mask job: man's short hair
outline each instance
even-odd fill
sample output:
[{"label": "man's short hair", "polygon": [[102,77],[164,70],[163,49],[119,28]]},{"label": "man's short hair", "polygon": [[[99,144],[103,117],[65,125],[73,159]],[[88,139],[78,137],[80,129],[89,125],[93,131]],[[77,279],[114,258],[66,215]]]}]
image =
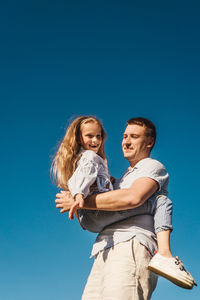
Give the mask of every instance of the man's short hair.
[{"label": "man's short hair", "polygon": [[[127,121],[127,125],[132,125],[134,124],[145,127],[146,129],[146,136],[149,136],[153,138],[154,139],[154,143],[155,145],[156,137],[156,128],[154,124],[149,120],[145,118],[141,117],[135,117],[137,118],[132,118]],[[151,149],[152,149],[154,145],[153,145]]]}]

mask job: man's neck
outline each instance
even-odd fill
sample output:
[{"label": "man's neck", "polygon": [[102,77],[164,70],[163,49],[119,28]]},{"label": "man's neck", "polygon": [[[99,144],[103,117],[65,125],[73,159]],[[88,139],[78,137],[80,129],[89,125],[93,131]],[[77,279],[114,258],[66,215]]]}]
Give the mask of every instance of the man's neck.
[{"label": "man's neck", "polygon": [[147,156],[140,157],[139,159],[132,160],[134,161],[129,161],[130,165],[130,167],[134,167],[138,162],[144,159],[149,157],[149,155],[145,155]]}]

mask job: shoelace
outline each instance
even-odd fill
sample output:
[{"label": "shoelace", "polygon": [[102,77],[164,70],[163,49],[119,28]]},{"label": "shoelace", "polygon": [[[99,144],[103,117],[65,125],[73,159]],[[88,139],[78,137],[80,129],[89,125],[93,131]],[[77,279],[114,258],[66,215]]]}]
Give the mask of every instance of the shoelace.
[{"label": "shoelace", "polygon": [[177,255],[175,258],[176,259],[175,262],[176,265],[180,265],[179,268],[181,271],[185,271],[188,275],[190,275],[193,280],[195,286],[197,286],[197,284],[190,273],[186,270],[182,262],[178,257]]},{"label": "shoelace", "polygon": [[179,269],[182,271],[185,271],[188,275],[189,273],[185,268],[182,262],[178,257],[177,255],[175,258],[176,259],[175,262],[176,265],[180,265]]}]

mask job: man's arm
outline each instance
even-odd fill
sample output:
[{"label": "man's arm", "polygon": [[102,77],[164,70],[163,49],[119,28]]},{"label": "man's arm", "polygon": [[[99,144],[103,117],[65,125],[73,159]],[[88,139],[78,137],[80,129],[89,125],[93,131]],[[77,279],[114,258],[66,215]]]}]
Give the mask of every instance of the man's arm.
[{"label": "man's arm", "polygon": [[[117,190],[90,196],[85,199],[84,204],[84,209],[100,210],[114,211],[131,209],[137,207],[141,205],[158,190],[158,183],[154,180],[145,176],[144,178],[140,178],[134,181],[130,188],[126,189],[119,189]],[[70,210],[69,217],[70,219],[73,218],[73,213],[80,207],[73,206],[74,202],[73,198],[71,197],[69,192],[62,192],[56,195],[57,199],[54,201],[57,203],[56,207],[61,209],[60,213],[63,213]]]},{"label": "man's arm", "polygon": [[158,190],[158,183],[154,180],[150,178],[144,177],[146,178],[140,178],[134,181],[130,188],[126,189],[120,189],[116,190],[89,196],[85,199],[84,208],[87,209],[98,210],[115,211],[131,209],[140,206]]}]

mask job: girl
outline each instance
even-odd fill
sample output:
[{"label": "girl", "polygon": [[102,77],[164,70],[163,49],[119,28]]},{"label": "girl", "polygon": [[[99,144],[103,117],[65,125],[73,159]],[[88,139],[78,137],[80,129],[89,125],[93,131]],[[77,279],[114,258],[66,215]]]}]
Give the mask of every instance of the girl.
[{"label": "girl", "polygon": [[[69,190],[73,197],[77,206],[83,207],[84,200],[89,194],[94,193],[105,192],[113,189],[108,170],[105,156],[104,145],[106,134],[100,121],[96,118],[92,116],[82,116],[75,119],[68,128],[64,138],[57,152],[53,162],[52,168],[58,187]],[[96,216],[101,212],[89,210],[78,210],[76,215],[83,229],[85,226],[87,230],[94,232],[99,232],[104,228],[99,228],[93,229],[87,226],[87,223],[91,223],[95,222]]]},{"label": "girl", "polygon": [[[82,116],[77,118],[70,124],[53,161],[52,168],[58,187],[69,190],[73,197],[75,202],[73,207],[84,208],[84,199],[89,195],[93,193],[99,193],[108,191],[113,189],[107,166],[107,162],[105,157],[104,144],[106,136],[105,132],[101,123],[98,119],[92,116]],[[119,211],[112,212],[108,211],[101,211],[78,209],[76,215],[80,223],[83,228],[93,232],[100,232],[105,227],[113,223],[113,222],[119,221],[140,213],[140,207],[123,212]],[[168,257],[172,258],[167,231],[159,231],[158,245],[159,253],[165,253],[165,255],[160,255],[155,262],[155,256],[149,264],[149,269],[162,276],[169,279],[176,284],[185,288],[192,288],[195,283],[193,278],[188,272],[184,271],[185,276],[182,280],[179,273],[171,275],[167,273],[166,265],[161,265],[169,263]],[[154,219],[159,213],[159,205],[165,206],[168,198],[165,196],[160,196],[156,205],[149,203],[145,206],[147,214],[155,214]],[[171,212],[172,206],[168,206],[165,210],[166,218]],[[180,260],[174,258],[176,264],[184,268]],[[160,256],[166,258],[166,260],[159,260]],[[160,265],[162,271],[159,271]],[[162,270],[166,268],[166,272]]]}]

